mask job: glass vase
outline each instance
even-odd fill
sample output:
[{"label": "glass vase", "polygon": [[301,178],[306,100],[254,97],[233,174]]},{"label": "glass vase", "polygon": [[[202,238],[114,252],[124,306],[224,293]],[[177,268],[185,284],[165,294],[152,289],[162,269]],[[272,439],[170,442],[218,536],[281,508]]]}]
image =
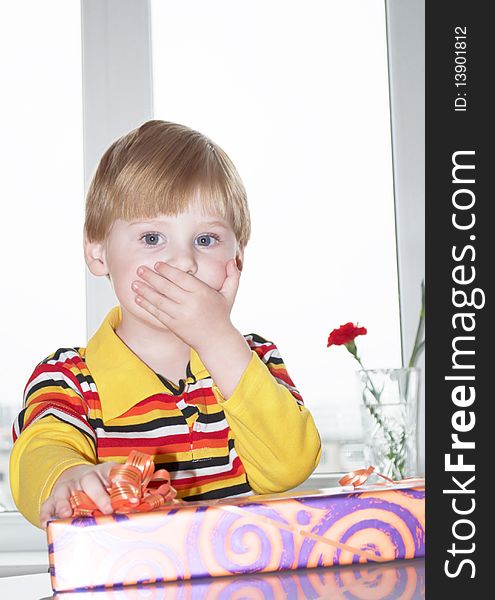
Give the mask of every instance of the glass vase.
[{"label": "glass vase", "polygon": [[418,408],[421,370],[414,368],[400,368],[398,369],[375,369],[358,371],[361,399],[360,405],[363,429],[364,454],[367,466],[372,465],[380,473],[395,480],[418,476]]}]

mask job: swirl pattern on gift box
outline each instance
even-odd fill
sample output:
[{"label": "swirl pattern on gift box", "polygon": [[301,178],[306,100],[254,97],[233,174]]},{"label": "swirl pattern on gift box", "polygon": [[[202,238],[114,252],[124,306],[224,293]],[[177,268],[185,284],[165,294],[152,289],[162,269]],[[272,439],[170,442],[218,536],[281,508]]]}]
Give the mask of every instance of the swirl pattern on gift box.
[{"label": "swirl pattern on gift box", "polygon": [[[221,566],[231,573],[264,571],[274,555],[272,545],[281,546],[282,550],[277,570],[290,568],[294,561],[294,538],[292,533],[284,529],[279,529],[275,538],[272,532],[264,530],[263,525],[253,518],[254,524],[241,524],[244,518],[230,514],[224,514],[218,522],[212,533],[212,545],[215,556]],[[252,503],[243,507],[249,511],[249,515],[260,515],[282,524],[289,525],[287,520],[275,510],[266,506]],[[245,543],[244,538],[250,533],[255,535],[260,546],[258,557],[249,564],[235,562],[235,559],[244,554],[252,553],[252,544]]]},{"label": "swirl pattern on gift box", "polygon": [[111,553],[106,560],[106,564],[97,567],[109,574],[112,581],[127,581],[135,584],[164,582],[166,578],[161,574],[174,574],[174,579],[178,581],[183,580],[186,569],[182,558],[171,548],[165,544],[157,544],[149,545],[129,543],[118,561],[112,560]]},{"label": "swirl pattern on gift box", "polygon": [[[357,532],[369,529],[377,530],[385,534],[380,544],[375,546],[374,553],[378,556],[384,556],[390,559],[404,557],[423,556],[425,551],[424,542],[424,525],[411,512],[408,508],[397,502],[390,502],[381,496],[377,497],[366,493],[353,493],[340,496],[339,501],[319,522],[311,531],[319,536],[327,536],[335,538],[333,531],[341,531],[337,538],[340,542],[352,544],[351,540]],[[317,542],[307,538],[302,544],[298,563],[299,567],[313,566],[313,562],[310,558]],[[298,500],[305,505],[323,509],[324,505],[317,497]],[[354,522],[343,530],[339,522],[350,514],[359,512],[363,515],[355,514]],[[333,559],[333,564],[341,564],[341,550],[337,547]],[[394,492],[396,497],[405,496],[400,489]],[[415,499],[424,498],[424,492],[417,492]],[[374,514],[372,519],[366,518],[366,513],[371,510]],[[354,555],[351,562],[359,562],[359,555]],[[408,536],[404,537],[404,531],[408,532]]]},{"label": "swirl pattern on gift box", "polygon": [[200,528],[202,523],[202,515],[207,509],[207,507],[201,507],[194,511],[191,525],[188,529],[186,540],[186,544],[189,549],[188,559],[191,573],[196,573],[198,577],[208,576],[209,572],[202,557],[201,546],[198,544]]},{"label": "swirl pattern on gift box", "polygon": [[[392,486],[385,489],[344,493],[337,489],[309,493],[303,497],[280,496],[275,499],[236,499],[215,503],[188,503],[166,507],[151,512],[51,521],[48,531],[53,588],[59,591],[100,586],[111,586],[202,577],[331,565],[370,561],[378,569],[378,562],[424,556],[424,489],[396,489]],[[392,587],[403,585],[394,578],[386,584]]]},{"label": "swirl pattern on gift box", "polygon": [[424,490],[406,489],[402,489],[401,488],[400,493],[408,497],[418,499],[424,499],[425,494]]}]

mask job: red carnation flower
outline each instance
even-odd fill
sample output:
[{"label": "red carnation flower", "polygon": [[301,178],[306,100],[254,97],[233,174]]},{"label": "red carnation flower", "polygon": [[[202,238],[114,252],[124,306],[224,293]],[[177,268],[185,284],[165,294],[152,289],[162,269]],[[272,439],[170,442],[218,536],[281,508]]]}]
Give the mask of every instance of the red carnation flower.
[{"label": "red carnation flower", "polygon": [[327,347],[334,345],[346,345],[351,342],[358,336],[367,334],[366,328],[362,327],[358,327],[350,322],[343,325],[339,328],[332,331],[329,336],[328,339]]}]

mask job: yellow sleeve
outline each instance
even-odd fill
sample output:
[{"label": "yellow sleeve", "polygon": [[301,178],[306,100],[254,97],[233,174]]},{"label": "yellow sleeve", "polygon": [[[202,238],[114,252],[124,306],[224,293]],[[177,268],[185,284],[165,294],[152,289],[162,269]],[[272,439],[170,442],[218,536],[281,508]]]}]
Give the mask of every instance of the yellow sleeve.
[{"label": "yellow sleeve", "polygon": [[27,426],[15,441],[10,457],[9,471],[11,491],[16,506],[22,515],[35,526],[41,528],[40,519],[40,508],[50,494],[54,484],[58,477],[68,468],[80,464],[97,464],[97,459],[93,445],[87,436],[71,425],[63,422],[53,416],[49,415]]},{"label": "yellow sleeve", "polygon": [[9,467],[10,483],[13,499],[21,514],[35,526],[40,527],[40,507],[50,494],[57,478],[68,468],[80,464],[97,464],[96,446],[97,440],[96,432],[89,421],[89,407],[85,395],[83,385],[85,375],[81,369],[81,356],[76,348],[60,348],[36,365],[24,389],[22,409],[14,421],[12,429],[13,444]]},{"label": "yellow sleeve", "polygon": [[[212,386],[213,393],[224,411],[235,441],[235,448],[244,465],[249,482],[254,491],[261,494],[281,492],[295,487],[307,479],[319,463],[321,452],[321,440],[312,416],[306,407],[299,403],[286,385],[277,381],[267,365],[261,359],[253,350],[251,359],[232,395],[226,401],[217,385]],[[286,372],[281,362],[275,367],[278,372],[282,369]]]}]

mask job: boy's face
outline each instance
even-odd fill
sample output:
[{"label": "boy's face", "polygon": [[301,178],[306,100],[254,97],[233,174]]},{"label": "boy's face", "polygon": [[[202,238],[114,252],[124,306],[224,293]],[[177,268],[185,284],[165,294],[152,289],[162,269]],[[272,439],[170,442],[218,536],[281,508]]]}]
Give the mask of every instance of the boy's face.
[{"label": "boy's face", "polygon": [[221,289],[226,277],[226,263],[233,258],[237,258],[238,268],[242,269],[243,253],[239,249],[235,235],[230,223],[216,216],[204,214],[196,204],[191,204],[186,212],[174,217],[162,215],[155,218],[129,222],[120,219],[115,221],[105,243],[101,244],[85,242],[86,261],[91,272],[96,275],[110,275],[115,293],[121,305],[137,317],[155,325],[157,320],[145,310],[136,304],[135,299],[136,294],[131,287],[132,281],[142,281],[136,270],[143,265],[154,271],[156,261],[164,262],[193,275],[216,290]]}]

